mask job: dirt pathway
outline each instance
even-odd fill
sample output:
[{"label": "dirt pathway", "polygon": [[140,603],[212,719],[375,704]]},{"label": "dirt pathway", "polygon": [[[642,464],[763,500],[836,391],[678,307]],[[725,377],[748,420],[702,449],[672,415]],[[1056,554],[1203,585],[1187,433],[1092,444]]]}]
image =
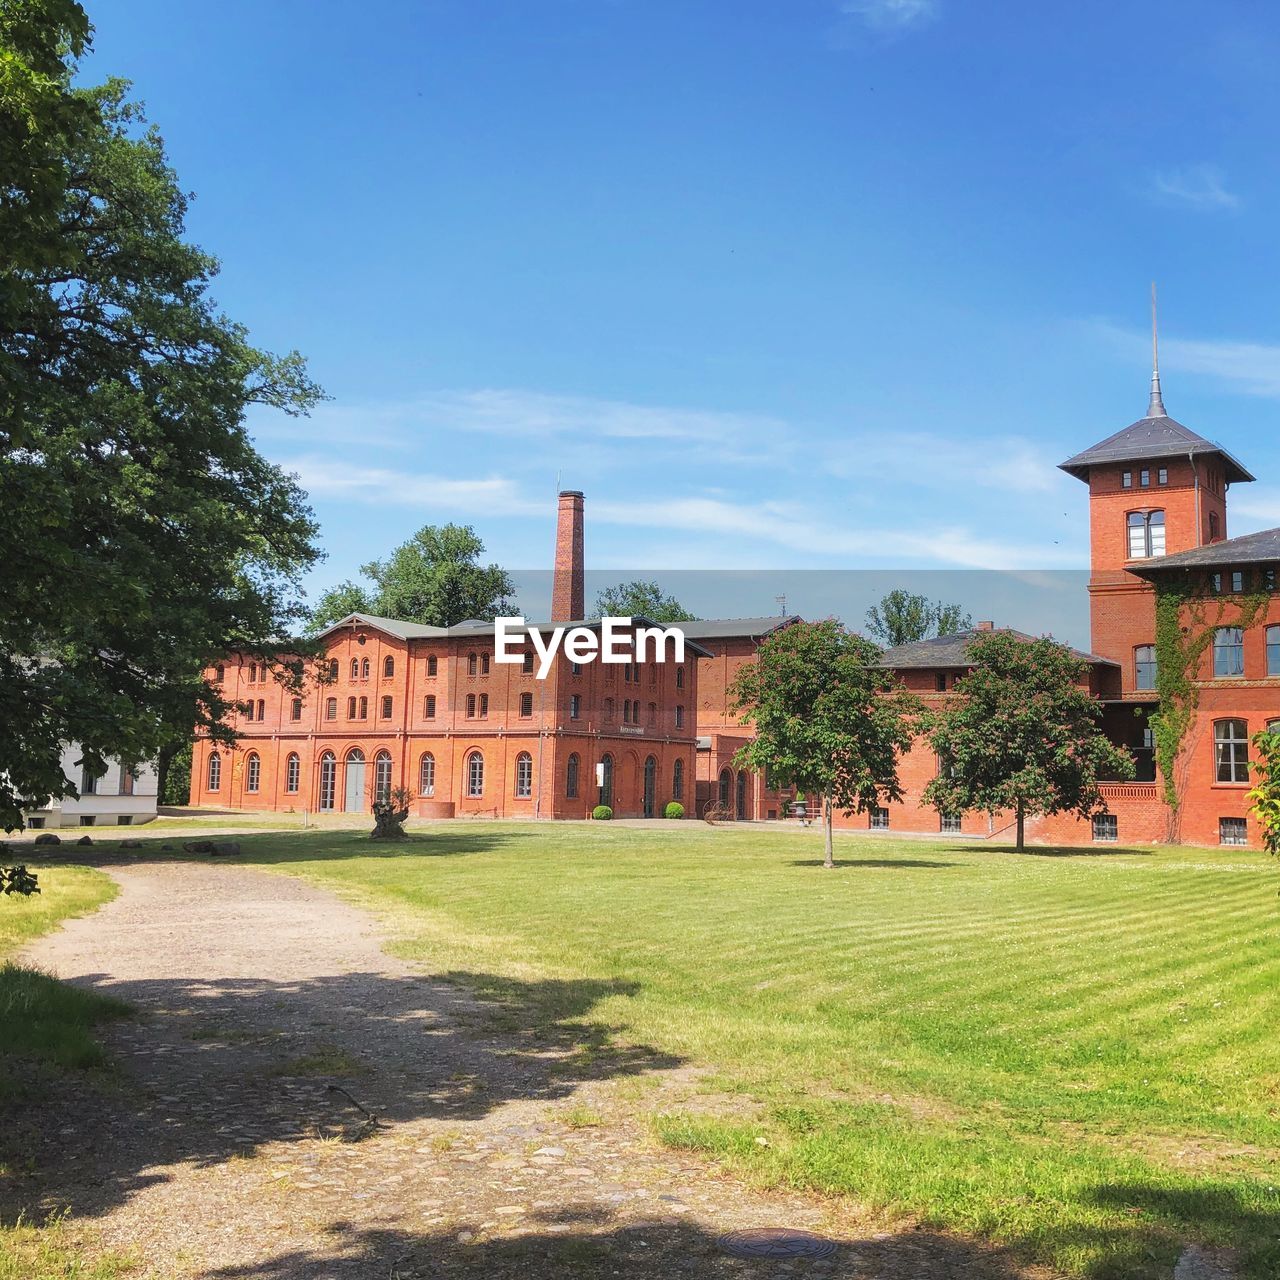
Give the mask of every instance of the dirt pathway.
[{"label": "dirt pathway", "polygon": [[[653,1147],[636,1112],[680,1101],[696,1088],[696,1072],[643,1046],[608,1052],[608,1029],[591,1021],[591,1006],[612,987],[576,985],[559,993],[579,1002],[563,1023],[535,1017],[536,987],[503,989],[499,1005],[475,1000],[485,975],[447,981],[418,973],[384,953],[370,916],[299,880],[227,866],[152,864],[110,868],[124,892],[100,911],[38,942],[27,957],[59,975],[127,999],[140,1013],[107,1033],[120,1081],[100,1094],[60,1090],[35,1112],[4,1125],[6,1154],[28,1154],[31,1171],[11,1191],[7,1212],[67,1206],[92,1247],[138,1250],[146,1280],[417,1280],[432,1277],[654,1276],[1008,1278],[1024,1273],[962,1243],[913,1232],[858,1238],[849,1208],[746,1188],[700,1160]],[[767,1225],[806,1229],[840,1238],[842,1247],[828,1259],[744,1261],[728,1257],[716,1244],[722,1233]]]}]

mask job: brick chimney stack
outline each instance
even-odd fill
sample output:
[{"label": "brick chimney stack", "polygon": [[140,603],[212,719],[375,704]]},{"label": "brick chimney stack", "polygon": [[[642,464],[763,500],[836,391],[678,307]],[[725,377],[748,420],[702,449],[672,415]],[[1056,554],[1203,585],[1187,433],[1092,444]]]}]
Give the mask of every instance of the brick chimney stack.
[{"label": "brick chimney stack", "polygon": [[551,621],[556,623],[581,620],[585,614],[584,583],[583,518],[584,495],[580,490],[560,491],[554,571]]},{"label": "brick chimney stack", "polygon": [[979,631],[990,631],[994,630],[994,623],[991,621],[984,621],[986,620],[977,622],[976,629]]}]

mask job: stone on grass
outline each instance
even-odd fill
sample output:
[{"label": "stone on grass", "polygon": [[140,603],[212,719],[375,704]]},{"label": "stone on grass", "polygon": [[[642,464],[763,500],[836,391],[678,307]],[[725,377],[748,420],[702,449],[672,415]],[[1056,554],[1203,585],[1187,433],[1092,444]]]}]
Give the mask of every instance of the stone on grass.
[{"label": "stone on grass", "polygon": [[59,845],[61,842],[61,838],[53,832],[45,831],[36,836],[34,842],[37,845]]}]

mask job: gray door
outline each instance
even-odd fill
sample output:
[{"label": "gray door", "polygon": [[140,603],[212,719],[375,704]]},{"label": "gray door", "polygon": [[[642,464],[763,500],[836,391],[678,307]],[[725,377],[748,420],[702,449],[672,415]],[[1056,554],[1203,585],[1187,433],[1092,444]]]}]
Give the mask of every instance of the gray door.
[{"label": "gray door", "polygon": [[355,750],[347,756],[345,771],[345,796],[344,811],[349,812],[363,812],[365,808],[364,796],[365,790],[365,760],[361,751]]}]

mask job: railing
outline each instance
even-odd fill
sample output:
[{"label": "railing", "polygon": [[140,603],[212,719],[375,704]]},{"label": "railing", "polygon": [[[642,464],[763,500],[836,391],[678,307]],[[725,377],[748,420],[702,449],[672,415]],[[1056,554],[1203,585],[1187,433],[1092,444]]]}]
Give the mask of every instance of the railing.
[{"label": "railing", "polygon": [[1117,799],[1155,799],[1158,794],[1158,783],[1154,782],[1109,783],[1101,783],[1099,789],[1103,798],[1108,800]]}]

